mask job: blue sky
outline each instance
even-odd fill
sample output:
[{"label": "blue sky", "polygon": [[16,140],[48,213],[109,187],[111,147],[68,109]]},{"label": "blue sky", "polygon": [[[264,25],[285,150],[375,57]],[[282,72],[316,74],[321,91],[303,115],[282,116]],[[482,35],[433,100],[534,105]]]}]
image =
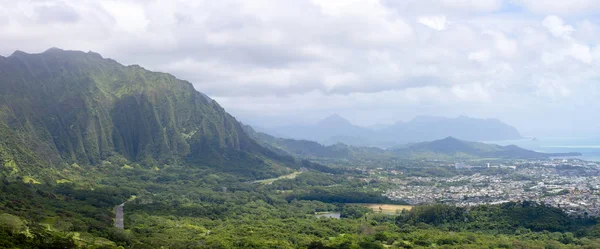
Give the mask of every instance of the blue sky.
[{"label": "blue sky", "polygon": [[585,135],[600,132],[600,120],[596,113],[600,106],[599,80],[600,76],[600,1],[581,0],[563,1],[541,0],[337,0],[319,1],[315,0],[197,1],[172,0],[74,1],[35,0],[31,1],[1,1],[0,6],[0,55],[9,56],[15,49],[37,54],[51,47],[97,52],[125,64],[138,64],[151,70],[167,72],[193,83],[196,89],[214,98],[231,113],[244,122],[265,126],[314,122],[335,112],[362,126],[407,120],[417,115],[466,116],[500,119],[519,128],[525,135],[539,136],[550,135]]}]

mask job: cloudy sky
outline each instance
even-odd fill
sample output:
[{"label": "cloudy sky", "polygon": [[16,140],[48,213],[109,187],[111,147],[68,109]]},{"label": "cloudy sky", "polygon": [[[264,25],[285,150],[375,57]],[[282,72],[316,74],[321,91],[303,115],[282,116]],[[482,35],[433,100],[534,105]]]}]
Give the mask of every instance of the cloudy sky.
[{"label": "cloudy sky", "polygon": [[200,1],[148,0],[90,1],[0,0],[0,55],[9,56],[15,49],[35,54],[51,47],[96,52],[125,64],[138,64],[151,70],[168,72],[193,83],[196,89],[211,96],[241,121],[262,126],[272,126],[295,122],[310,123],[337,112],[360,126],[408,120],[417,115],[494,117],[516,126],[526,135],[583,135],[600,131],[600,0],[400,0],[262,0],[242,1],[214,0]]}]

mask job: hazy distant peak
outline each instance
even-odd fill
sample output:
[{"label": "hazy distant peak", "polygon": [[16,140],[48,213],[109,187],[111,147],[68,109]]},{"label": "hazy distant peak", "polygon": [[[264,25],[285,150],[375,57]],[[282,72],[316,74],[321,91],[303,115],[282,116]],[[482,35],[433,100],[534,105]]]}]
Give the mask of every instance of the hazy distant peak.
[{"label": "hazy distant peak", "polygon": [[64,54],[73,55],[89,55],[100,58],[103,58],[102,55],[96,52],[91,51],[85,52],[77,50],[65,50],[60,48],[54,47],[52,47],[43,52],[42,54],[47,54],[60,55]]},{"label": "hazy distant peak", "polygon": [[27,53],[23,51],[19,50],[15,50],[9,57],[15,57],[23,55],[27,55]]},{"label": "hazy distant peak", "polygon": [[486,120],[486,121],[494,123],[504,124],[504,122],[496,118],[488,118],[484,120]]},{"label": "hazy distant peak", "polygon": [[510,144],[512,145],[507,145],[503,147],[506,149],[514,150],[521,149],[521,148],[516,145]]},{"label": "hazy distant peak", "polygon": [[461,144],[465,142],[465,141],[459,139],[452,136],[448,136],[448,137],[441,139],[432,141],[429,143],[439,144],[452,145],[456,146],[457,144]]},{"label": "hazy distant peak", "polygon": [[452,136],[449,136],[443,139],[440,140],[451,141],[461,141],[461,140],[456,138]]},{"label": "hazy distant peak", "polygon": [[90,55],[101,58],[103,58],[102,55],[96,52],[90,51],[88,51],[87,54]]},{"label": "hazy distant peak", "polygon": [[430,141],[441,139],[440,141],[451,144],[460,144],[464,141],[490,141],[516,139],[521,138],[519,132],[513,127],[495,119],[482,119],[463,116],[448,117],[419,115],[407,122],[401,122],[391,125],[384,125],[376,128],[372,127],[366,128],[354,125],[349,121],[337,114],[333,114],[313,125],[304,126],[300,125],[280,128],[273,131],[289,138],[313,140],[328,144],[333,144],[340,142],[352,145],[389,147],[404,143]]},{"label": "hazy distant peak", "polygon": [[421,115],[417,115],[419,116],[415,116],[410,122],[435,122],[448,119],[449,118],[438,116],[433,116]]},{"label": "hazy distant peak", "polygon": [[328,116],[329,117],[324,118],[324,120],[331,119],[337,119],[346,120],[345,118],[340,115],[336,113],[333,114]]},{"label": "hazy distant peak", "polygon": [[352,123],[343,117],[337,114],[333,114],[318,122],[317,125],[352,125]]},{"label": "hazy distant peak", "polygon": [[62,52],[66,51],[64,50],[56,47],[52,47],[43,52],[44,53]]},{"label": "hazy distant peak", "polygon": [[86,55],[95,57],[103,59],[103,57],[98,53],[91,51],[86,52],[74,50],[65,50],[60,48],[54,47],[52,47],[40,53],[28,53],[20,50],[16,50],[8,57],[17,57],[35,55],[43,55],[64,56],[70,56],[79,55],[84,56]]}]

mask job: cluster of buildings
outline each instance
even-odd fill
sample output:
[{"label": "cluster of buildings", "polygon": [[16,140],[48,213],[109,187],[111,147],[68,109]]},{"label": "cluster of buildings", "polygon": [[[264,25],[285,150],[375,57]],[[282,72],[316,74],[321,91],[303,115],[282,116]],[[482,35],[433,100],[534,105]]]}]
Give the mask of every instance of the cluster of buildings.
[{"label": "cluster of buildings", "polygon": [[516,166],[512,165],[506,165],[502,164],[492,165],[491,163],[487,163],[484,165],[471,165],[467,163],[461,162],[456,162],[454,165],[456,169],[463,169],[482,168],[505,168],[516,169]]},{"label": "cluster of buildings", "polygon": [[[512,201],[535,201],[563,209],[568,213],[576,215],[600,215],[600,165],[579,160],[541,160],[537,161],[525,161],[515,162],[508,173],[486,175],[485,172],[470,174],[462,174],[451,177],[399,177],[388,179],[397,186],[388,190],[385,194],[389,199],[402,200],[414,205],[434,203],[444,203],[462,206],[471,206],[485,204],[495,204]],[[467,165],[455,165],[463,169],[468,169]]]}]

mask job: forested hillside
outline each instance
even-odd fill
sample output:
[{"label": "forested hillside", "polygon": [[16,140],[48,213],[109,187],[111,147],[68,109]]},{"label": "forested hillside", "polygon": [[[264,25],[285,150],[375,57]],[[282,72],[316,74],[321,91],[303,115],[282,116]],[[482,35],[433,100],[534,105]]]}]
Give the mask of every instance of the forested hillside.
[{"label": "forested hillside", "polygon": [[[0,57],[0,124],[3,135],[11,138],[7,141],[17,145],[4,150],[3,163],[23,172],[40,161],[47,165],[60,165],[76,163],[80,165],[98,165],[106,161],[120,161],[139,162],[148,167],[158,167],[176,162],[214,166],[224,170],[250,173],[251,178],[273,176],[283,169],[274,154],[260,146],[246,135],[238,122],[213,100],[195,90],[191,84],[164,73],[151,72],[135,65],[125,66],[92,52],[66,51],[54,48],[39,54],[29,54],[18,51],[7,57]],[[27,156],[15,155],[10,150],[28,151]]]}]

